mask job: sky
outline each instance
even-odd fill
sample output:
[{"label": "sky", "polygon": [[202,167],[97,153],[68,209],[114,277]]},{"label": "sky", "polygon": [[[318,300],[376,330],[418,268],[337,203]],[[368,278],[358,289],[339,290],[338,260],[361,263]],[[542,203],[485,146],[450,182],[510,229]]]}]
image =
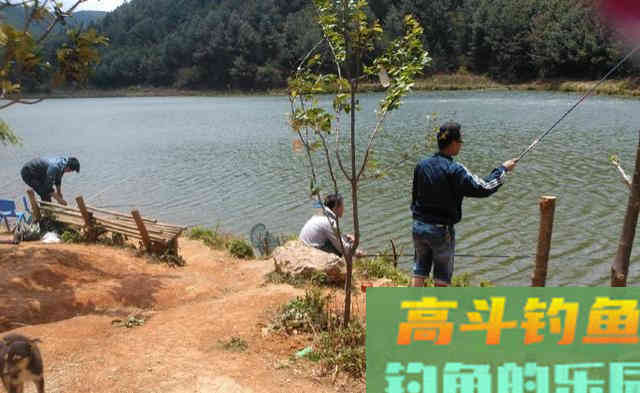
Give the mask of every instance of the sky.
[{"label": "sky", "polygon": [[[123,3],[126,0],[88,0],[77,7],[75,11],[84,10],[90,10],[111,11]],[[75,4],[76,0],[62,0],[65,10]]]}]

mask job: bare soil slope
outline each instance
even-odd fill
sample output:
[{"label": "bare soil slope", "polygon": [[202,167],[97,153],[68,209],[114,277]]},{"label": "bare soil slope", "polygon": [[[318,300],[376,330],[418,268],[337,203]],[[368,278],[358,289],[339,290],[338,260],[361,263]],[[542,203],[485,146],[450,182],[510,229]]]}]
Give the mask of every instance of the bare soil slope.
[{"label": "bare soil slope", "polygon": [[[0,332],[4,334],[11,330],[42,340],[41,350],[45,359],[47,392],[117,393],[158,392],[168,393],[197,392],[203,393],[296,392],[364,392],[364,384],[345,381],[333,384],[326,378],[316,377],[311,363],[305,361],[287,362],[293,352],[309,344],[305,337],[262,336],[262,329],[273,310],[303,291],[286,285],[264,285],[264,275],[273,269],[272,261],[247,261],[234,259],[222,252],[211,250],[200,243],[181,239],[181,254],[187,261],[187,267],[173,269],[161,264],[152,264],[127,250],[100,246],[74,245],[51,245],[23,243],[19,246],[0,245]],[[111,322],[135,314],[143,315],[146,320],[142,326],[131,328],[115,326]],[[221,341],[229,341],[231,337],[240,337],[249,344],[245,352],[231,352],[221,347]],[[32,385],[26,391],[35,391]]]}]

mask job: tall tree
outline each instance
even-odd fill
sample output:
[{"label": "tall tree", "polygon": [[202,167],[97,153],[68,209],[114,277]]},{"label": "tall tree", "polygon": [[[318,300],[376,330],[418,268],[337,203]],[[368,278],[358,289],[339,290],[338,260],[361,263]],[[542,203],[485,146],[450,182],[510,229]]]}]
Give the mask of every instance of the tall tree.
[{"label": "tall tree", "polygon": [[[380,56],[372,56],[376,50],[376,43],[382,40],[383,30],[378,20],[368,18],[366,0],[313,0],[319,14],[318,23],[323,31],[324,56],[311,52],[298,67],[295,75],[289,82],[289,97],[291,105],[290,123],[306,153],[311,170],[310,193],[319,199],[320,186],[316,164],[317,152],[326,166],[334,192],[339,192],[342,184],[346,183],[351,195],[354,235],[352,244],[344,244],[339,218],[337,222],[336,231],[346,263],[345,298],[343,321],[345,326],[351,321],[351,294],[353,259],[360,241],[359,200],[359,186],[366,176],[367,170],[376,165],[373,156],[376,139],[383,133],[383,125],[388,114],[399,107],[402,99],[412,88],[414,80],[431,61],[423,47],[422,40],[423,29],[412,16],[405,16],[405,34],[392,42]],[[363,135],[356,123],[356,114],[360,109],[357,98],[363,78],[379,77],[386,91],[377,108],[375,126]],[[326,93],[332,89],[338,90],[333,100],[332,111],[326,109],[318,102],[317,95]],[[315,73],[323,59],[334,65],[334,73]],[[359,138],[366,138],[366,149],[358,150],[356,143]]]}]

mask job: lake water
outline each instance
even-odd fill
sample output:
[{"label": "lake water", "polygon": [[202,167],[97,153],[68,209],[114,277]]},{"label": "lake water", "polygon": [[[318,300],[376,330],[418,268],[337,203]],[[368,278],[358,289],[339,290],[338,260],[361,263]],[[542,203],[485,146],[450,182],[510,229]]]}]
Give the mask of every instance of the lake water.
[{"label": "lake water", "polygon": [[[0,148],[0,196],[14,198],[26,190],[18,174],[23,163],[39,155],[72,154],[81,160],[81,172],[64,175],[63,192],[68,200],[82,194],[89,204],[124,211],[138,208],[142,214],[185,225],[206,225],[247,236],[252,226],[260,221],[273,233],[296,233],[313,211],[308,196],[308,177],[303,158],[291,148],[294,135],[287,127],[288,101],[286,97],[123,98],[49,100],[33,106],[14,106],[1,112],[3,117],[24,140],[24,147]],[[629,193],[608,160],[611,153],[619,155],[628,173],[632,172],[640,122],[640,104],[637,100],[592,96],[523,160],[498,193],[487,199],[466,199],[457,233],[457,253],[477,255],[535,255],[539,217],[538,199],[542,195],[557,196],[548,285],[606,285],[616,249]],[[425,151],[400,164],[400,154],[423,140],[428,126],[427,116],[437,113],[438,122],[454,119],[463,124],[465,144],[458,159],[476,174],[484,176],[501,162],[516,156],[578,99],[575,94],[515,92],[438,92],[412,94],[398,112],[388,119],[378,150],[378,159],[395,167],[390,177],[364,182],[361,191],[361,223],[364,247],[371,252],[386,248],[392,238],[408,253],[412,253],[410,204],[412,172],[418,158],[432,153]],[[532,269],[533,257],[495,258],[456,258],[456,273],[467,272],[500,285],[528,285]],[[378,94],[362,95],[361,125],[370,127]],[[640,275],[637,247],[633,252],[630,282],[638,283]],[[403,265],[408,268],[411,258],[404,258]],[[352,229],[348,217],[345,228]],[[350,215],[349,201],[345,217]]]}]

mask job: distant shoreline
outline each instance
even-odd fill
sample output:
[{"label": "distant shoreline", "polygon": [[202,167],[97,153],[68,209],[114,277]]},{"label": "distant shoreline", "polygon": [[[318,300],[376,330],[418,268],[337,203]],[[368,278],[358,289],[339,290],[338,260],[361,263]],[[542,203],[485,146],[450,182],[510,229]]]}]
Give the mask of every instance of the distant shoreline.
[{"label": "distant shoreline", "polygon": [[[538,80],[521,83],[505,83],[499,82],[485,76],[465,73],[438,74],[415,81],[414,91],[488,90],[517,91],[540,91],[584,93],[594,86],[598,81],[572,80]],[[44,97],[48,99],[65,98],[105,98],[128,97],[209,97],[252,96],[286,96],[287,92],[285,88],[264,90],[199,90],[174,88],[133,86],[128,88],[110,89],[56,90],[49,94],[42,95],[32,94],[24,94],[25,98]],[[625,97],[640,97],[640,81],[628,79],[608,80],[598,87],[595,94]],[[362,93],[383,91],[382,85],[366,83],[361,86]]]}]

